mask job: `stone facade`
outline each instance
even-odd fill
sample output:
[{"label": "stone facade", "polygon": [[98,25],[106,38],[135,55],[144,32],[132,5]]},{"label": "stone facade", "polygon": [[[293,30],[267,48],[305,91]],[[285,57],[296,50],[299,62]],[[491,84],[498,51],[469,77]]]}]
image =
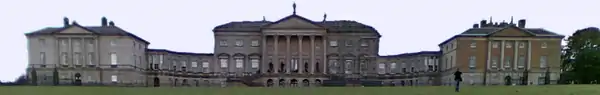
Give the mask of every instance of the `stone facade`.
[{"label": "stone facade", "polygon": [[[120,28],[102,17],[102,26],[82,26],[65,18],[65,27],[46,28],[26,34],[28,41],[29,64],[28,73],[30,78],[35,78],[34,84],[49,85],[57,82],[61,84],[104,85],[153,86],[172,86],[176,87],[185,86],[205,87],[212,86],[245,86],[304,87],[319,86],[332,83],[342,83],[346,85],[378,85],[401,86],[448,85],[453,82],[452,72],[459,70],[464,72],[464,84],[490,84],[495,85],[507,83],[506,77],[514,83],[526,77],[527,84],[536,84],[547,79],[554,83],[558,77],[560,46],[560,41],[564,36],[541,29],[535,28],[524,28],[525,20],[519,21],[519,27],[511,23],[492,24],[482,20],[481,26],[477,25],[461,34],[455,36],[440,44],[440,51],[428,51],[382,56],[378,54],[380,35],[376,29],[368,25],[354,21],[342,20],[330,21],[326,19],[326,14],[322,21],[312,21],[295,13],[277,21],[247,21],[231,22],[217,26],[213,29],[215,41],[213,53],[199,53],[179,52],[162,49],[147,49],[150,43]],[[543,78],[549,74],[550,78]],[[367,80],[371,84],[365,84]]]}]

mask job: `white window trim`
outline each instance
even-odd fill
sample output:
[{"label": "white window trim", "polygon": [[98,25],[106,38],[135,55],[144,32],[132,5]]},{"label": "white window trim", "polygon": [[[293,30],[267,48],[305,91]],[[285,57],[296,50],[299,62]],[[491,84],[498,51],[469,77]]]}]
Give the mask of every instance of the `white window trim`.
[{"label": "white window trim", "polygon": [[511,67],[510,64],[511,66],[511,61],[513,61],[510,55],[508,58],[507,56],[504,60],[506,61],[503,63],[505,68],[510,68]]},{"label": "white window trim", "polygon": [[236,64],[236,68],[243,68],[244,61],[243,63],[244,60],[240,58],[236,59],[235,60]]},{"label": "white window trim", "polygon": [[194,68],[198,67],[198,63],[196,62],[191,62],[192,67],[194,67]]},{"label": "white window trim", "polygon": [[228,46],[228,44],[226,40],[220,40],[219,42],[219,46]]},{"label": "white window trim", "polygon": [[512,48],[512,44],[506,44],[506,48]]},{"label": "white window trim", "polygon": [[81,53],[74,53],[72,59],[73,57],[73,63],[76,65],[81,65],[81,61],[83,61],[79,58],[81,58]]},{"label": "white window trim", "polygon": [[520,42],[518,43],[519,47],[520,48],[524,48],[525,46],[525,42]]},{"label": "white window trim", "polygon": [[471,48],[476,48],[476,42],[472,42],[470,45]]},{"label": "white window trim", "polygon": [[469,67],[471,68],[475,68],[476,66],[476,56],[470,56],[469,59]]},{"label": "white window trim", "polygon": [[241,40],[236,40],[235,45],[239,47],[243,46],[243,41]]},{"label": "white window trim", "polygon": [[491,68],[497,68],[498,62],[497,56],[496,58],[495,56],[492,60],[492,62],[491,66],[492,64]]},{"label": "white window trim", "polygon": [[45,52],[40,52],[40,64],[46,64],[46,57]]},{"label": "white window trim", "polygon": [[159,63],[162,64],[163,62],[164,55],[163,57],[163,55],[159,55]]},{"label": "white window trim", "polygon": [[492,48],[498,48],[498,44],[500,43],[496,42],[492,42]]},{"label": "white window trim", "polygon": [[223,68],[227,68],[228,66],[228,60],[226,59],[219,59],[219,63],[222,65],[219,67]]},{"label": "white window trim", "polygon": [[338,46],[338,45],[337,41],[330,41],[330,46],[334,47]]},{"label": "white window trim", "polygon": [[94,61],[93,63],[93,54],[89,53],[88,52],[88,57],[87,55],[88,58],[87,60],[88,62],[87,61],[88,65],[93,65]]},{"label": "white window trim", "polygon": [[254,68],[258,68],[259,66],[259,62],[261,62],[257,59],[251,59],[251,65],[252,63],[251,67]]},{"label": "white window trim", "polygon": [[116,40],[111,40],[110,43],[111,46],[116,46],[117,43]]},{"label": "white window trim", "polygon": [[542,42],[541,47],[542,48],[547,48],[547,42]]},{"label": "white window trim", "polygon": [[540,68],[547,68],[547,56],[540,56]]},{"label": "white window trim", "polygon": [[118,59],[117,54],[113,52],[114,53],[110,53],[111,63],[111,65],[117,65],[118,63]]},{"label": "white window trim", "polygon": [[118,78],[117,75],[112,75],[111,77],[111,81],[114,82],[118,82]]},{"label": "white window trim", "polygon": [[251,46],[259,46],[259,41],[258,40],[254,40],[251,42]]},{"label": "white window trim", "polygon": [[66,65],[68,64],[68,56],[66,52],[62,52],[64,53],[61,53],[61,64]]},{"label": "white window trim", "polygon": [[181,66],[183,67],[187,67],[186,61],[181,61]]},{"label": "white window trim", "polygon": [[209,66],[209,62],[202,62],[202,67],[204,68],[208,68]]}]

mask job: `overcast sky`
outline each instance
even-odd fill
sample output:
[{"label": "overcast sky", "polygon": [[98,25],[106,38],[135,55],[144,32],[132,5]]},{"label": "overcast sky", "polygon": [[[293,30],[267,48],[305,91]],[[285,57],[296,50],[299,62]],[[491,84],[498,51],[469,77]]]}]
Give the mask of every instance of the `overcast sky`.
[{"label": "overcast sky", "polygon": [[151,42],[150,48],[157,48],[178,51],[208,53],[213,52],[213,34],[211,30],[218,25],[233,21],[252,21],[261,20],[264,15],[267,20],[275,21],[291,14],[293,1],[297,2],[297,14],[315,21],[321,21],[325,12],[328,20],[353,20],[370,25],[377,29],[382,35],[379,54],[384,55],[423,51],[439,50],[436,45],[454,35],[462,32],[481,20],[493,17],[494,22],[510,21],[510,17],[514,16],[515,20],[522,19],[527,19],[527,27],[534,28],[543,28],[564,35],[570,35],[576,30],[587,27],[600,26],[599,1],[595,0],[9,0],[0,0],[0,24],[1,28],[0,47],[4,52],[0,57],[2,61],[0,68],[0,81],[6,81],[13,80],[20,75],[24,74],[27,63],[27,41],[23,33],[31,32],[46,27],[62,27],[62,18],[66,16],[84,26],[96,26],[101,24],[100,19],[104,16],[116,23],[116,25]]}]

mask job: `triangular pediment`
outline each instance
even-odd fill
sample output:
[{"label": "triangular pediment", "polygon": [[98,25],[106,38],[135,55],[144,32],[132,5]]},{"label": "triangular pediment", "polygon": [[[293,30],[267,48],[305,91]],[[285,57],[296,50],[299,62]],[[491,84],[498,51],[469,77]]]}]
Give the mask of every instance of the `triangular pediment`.
[{"label": "triangular pediment", "polygon": [[507,27],[503,29],[501,29],[490,34],[489,35],[489,36],[504,37],[524,37],[535,36],[534,34],[523,29],[516,27],[512,26],[508,26],[510,27]]},{"label": "triangular pediment", "polygon": [[275,22],[274,22],[270,24],[263,28],[269,28],[286,29],[315,29],[324,28],[317,24],[316,24],[312,21],[300,16],[294,15],[292,15]]},{"label": "triangular pediment", "polygon": [[76,26],[71,26],[73,27],[68,27],[68,28],[61,31],[56,32],[56,33],[61,34],[92,34],[95,32],[89,31],[89,30],[82,27]]}]

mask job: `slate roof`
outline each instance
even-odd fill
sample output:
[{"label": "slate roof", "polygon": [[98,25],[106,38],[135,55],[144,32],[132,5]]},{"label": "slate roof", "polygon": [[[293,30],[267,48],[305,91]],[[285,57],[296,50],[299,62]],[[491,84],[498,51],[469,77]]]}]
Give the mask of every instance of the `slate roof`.
[{"label": "slate roof", "polygon": [[406,57],[410,56],[423,55],[439,55],[442,53],[439,51],[421,51],[419,52],[404,53],[400,54],[393,55],[389,55],[379,56],[382,57],[386,58],[395,57]]},{"label": "slate roof", "polygon": [[184,52],[180,52],[172,51],[164,49],[148,49],[145,51],[150,52],[164,52],[176,54],[185,55],[194,55],[203,56],[201,55],[208,56],[213,56],[213,53],[200,53]]},{"label": "slate roof", "polygon": [[512,25],[508,25],[510,26],[500,27],[490,27],[472,28],[468,29],[465,31],[459,34],[454,36],[447,40],[437,45],[440,46],[446,43],[455,38],[460,37],[488,37],[492,34],[504,29],[511,28],[516,28],[533,35],[536,37],[542,37],[559,38],[563,38],[566,36],[559,34],[546,30],[542,28],[520,28],[516,26]]},{"label": "slate roof", "polygon": [[311,22],[312,23],[323,27],[327,29],[328,32],[341,33],[375,33],[379,35],[378,31],[374,28],[371,26],[355,21],[346,20],[328,21],[323,21],[317,22],[306,19],[300,16],[294,14],[286,17],[276,22],[266,21],[236,21],[217,26],[213,29],[213,32],[260,32],[262,28],[263,28],[268,25],[289,19],[293,17],[297,17]]},{"label": "slate roof", "polygon": [[28,33],[24,34],[27,36],[44,35],[50,35],[61,31],[72,27],[79,27],[86,30],[98,35],[112,35],[129,36],[144,42],[147,44],[151,44],[149,42],[135,35],[120,28],[116,26],[82,26],[76,23],[73,23],[73,24],[66,27],[49,27],[38,30],[33,32]]}]

